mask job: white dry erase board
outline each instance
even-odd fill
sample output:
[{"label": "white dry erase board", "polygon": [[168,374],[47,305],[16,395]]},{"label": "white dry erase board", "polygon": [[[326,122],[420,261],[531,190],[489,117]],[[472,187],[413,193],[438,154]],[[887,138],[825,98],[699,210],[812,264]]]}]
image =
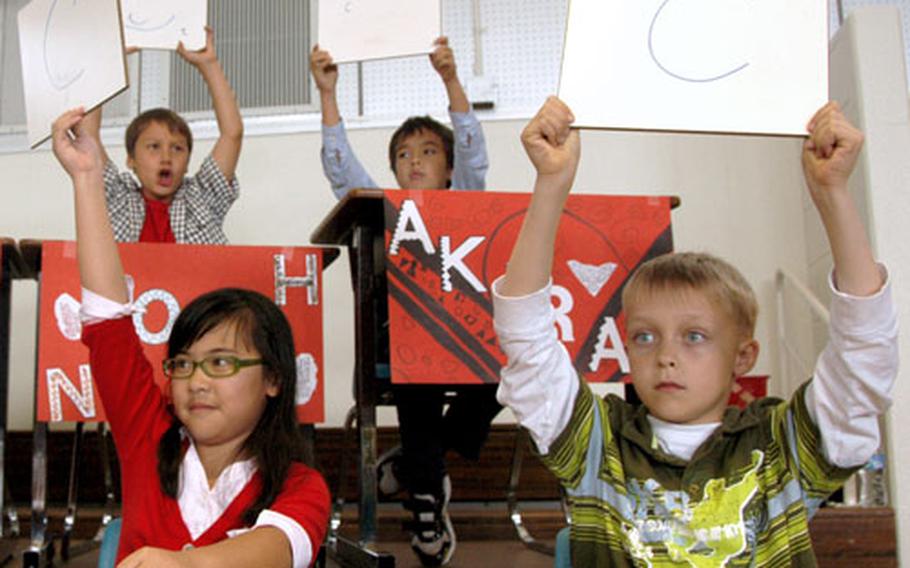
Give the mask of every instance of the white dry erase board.
[{"label": "white dry erase board", "polygon": [[84,106],[87,111],[101,104],[127,88],[128,82],[126,64],[123,48],[118,0],[33,0],[18,12],[18,25],[29,144],[33,148],[50,137],[52,124],[62,113],[74,107]]},{"label": "white dry erase board", "polygon": [[199,50],[204,48],[206,43],[205,27],[207,20],[207,0],[120,0],[123,19],[125,46],[154,49],[164,49],[175,50],[180,40],[188,50]]},{"label": "white dry erase board", "polygon": [[434,40],[442,35],[440,0],[318,0],[318,42],[321,48],[328,50],[336,63],[388,58],[431,53]]},{"label": "white dry erase board", "polygon": [[796,135],[804,135],[806,122],[828,99],[828,27],[827,0],[570,0],[559,95],[573,109],[578,127]]}]

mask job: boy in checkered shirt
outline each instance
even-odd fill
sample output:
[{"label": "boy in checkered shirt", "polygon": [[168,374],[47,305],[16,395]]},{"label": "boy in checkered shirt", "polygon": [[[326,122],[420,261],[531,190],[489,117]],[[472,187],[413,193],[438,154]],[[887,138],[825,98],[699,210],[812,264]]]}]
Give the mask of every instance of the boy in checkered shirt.
[{"label": "boy in checkered shirt", "polygon": [[195,176],[186,176],[193,140],[188,124],[176,113],[168,109],[158,108],[145,111],[133,120],[126,132],[127,165],[133,172],[120,172],[103,149],[100,138],[101,107],[86,115],[84,121],[87,131],[97,140],[105,162],[104,177],[107,207],[117,242],[172,242],[194,244],[227,244],[227,239],[223,231],[224,218],[240,192],[235,172],[242,142],[243,126],[236,99],[216,56],[212,30],[207,28],[206,47],[199,51],[187,51],[181,43],[177,50],[181,57],[199,70],[210,91],[219,130],[219,137],[212,151],[203,162]]}]

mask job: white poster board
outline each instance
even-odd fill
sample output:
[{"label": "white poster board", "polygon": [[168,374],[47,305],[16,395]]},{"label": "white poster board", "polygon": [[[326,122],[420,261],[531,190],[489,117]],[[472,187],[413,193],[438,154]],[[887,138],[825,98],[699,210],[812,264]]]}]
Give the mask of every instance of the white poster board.
[{"label": "white poster board", "polygon": [[206,43],[205,27],[207,20],[207,0],[120,0],[124,26],[125,46],[152,49],[162,49],[175,50],[180,40],[188,50],[202,50]]},{"label": "white poster board", "polygon": [[434,40],[442,34],[440,0],[318,0],[318,42],[321,48],[329,51],[335,63],[340,63],[432,53]]},{"label": "white poster board", "polygon": [[828,27],[827,0],[570,0],[559,95],[573,109],[578,127],[802,135],[812,114],[828,100]]},{"label": "white poster board", "polygon": [[128,85],[127,70],[123,47],[118,0],[33,0],[18,12],[18,25],[29,143],[33,148],[50,137],[52,124],[66,110],[80,106],[90,110],[126,89]]}]

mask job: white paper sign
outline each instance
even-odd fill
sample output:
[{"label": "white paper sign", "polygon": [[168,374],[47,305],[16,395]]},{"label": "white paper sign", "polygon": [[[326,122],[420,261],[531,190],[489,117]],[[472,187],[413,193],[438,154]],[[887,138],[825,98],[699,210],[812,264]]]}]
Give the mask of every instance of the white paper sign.
[{"label": "white paper sign", "polygon": [[89,111],[127,88],[128,82],[121,31],[118,0],[33,0],[18,12],[18,24],[29,142],[33,148],[50,137],[53,122],[65,111],[82,105]]},{"label": "white paper sign", "polygon": [[123,18],[123,25],[125,37],[125,45],[142,48],[175,50],[180,40],[188,50],[199,50],[204,48],[206,43],[205,28],[207,20],[207,0],[120,0]]},{"label": "white paper sign", "polygon": [[563,59],[559,95],[572,109],[579,127],[803,135],[809,118],[828,100],[828,41],[827,0],[571,0]]},{"label": "white paper sign", "polygon": [[433,52],[433,41],[442,34],[440,1],[434,0],[318,0],[318,42],[321,48],[328,50],[336,63],[424,54]]}]

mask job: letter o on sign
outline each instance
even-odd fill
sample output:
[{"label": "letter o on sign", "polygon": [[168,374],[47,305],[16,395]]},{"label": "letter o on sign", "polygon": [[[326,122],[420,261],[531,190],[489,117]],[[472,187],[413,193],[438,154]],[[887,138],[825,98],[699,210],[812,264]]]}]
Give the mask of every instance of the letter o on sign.
[{"label": "letter o on sign", "polygon": [[[138,311],[133,314],[134,327],[141,341],[150,345],[157,345],[167,342],[174,323],[180,311],[180,307],[175,297],[164,289],[150,289],[139,296],[134,305]],[[165,326],[157,332],[151,332],[145,327],[144,319],[146,308],[155,301],[162,301],[168,313]]]}]

